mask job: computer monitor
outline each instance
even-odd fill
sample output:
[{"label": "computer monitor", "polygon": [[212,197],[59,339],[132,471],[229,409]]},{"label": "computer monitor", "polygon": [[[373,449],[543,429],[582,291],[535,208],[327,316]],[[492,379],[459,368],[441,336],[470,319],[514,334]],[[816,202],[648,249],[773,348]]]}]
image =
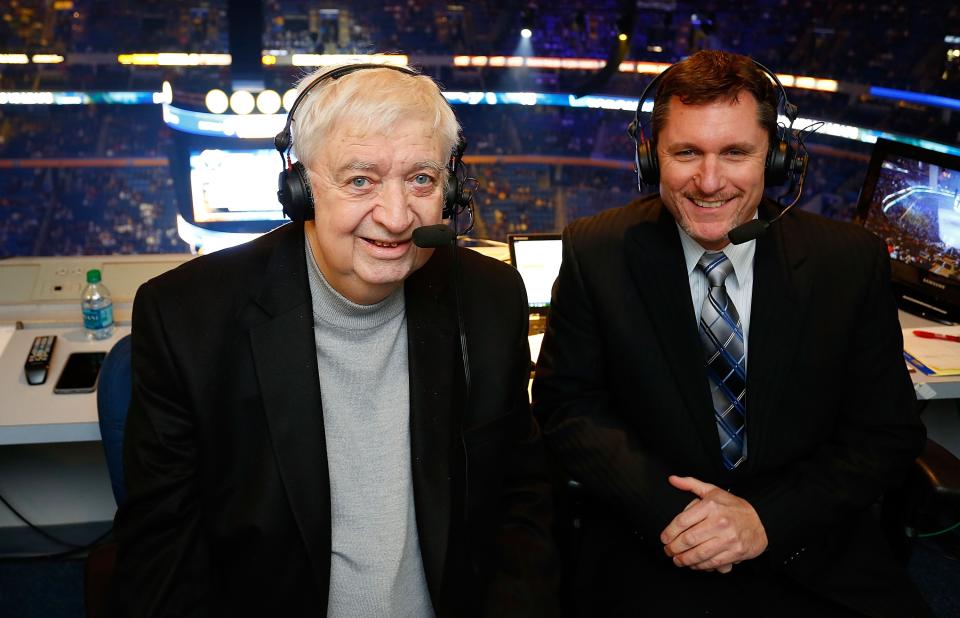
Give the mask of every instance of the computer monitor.
[{"label": "computer monitor", "polygon": [[279,167],[277,151],[272,149],[233,149],[204,148],[190,150],[189,155],[191,202],[194,223],[284,220],[282,209],[277,199],[277,180]]},{"label": "computer monitor", "polygon": [[928,318],[944,321],[960,321],[960,157],[929,150],[898,142],[881,139],[876,143],[858,202],[858,221],[885,241],[891,259],[892,281],[901,308]]},{"label": "computer monitor", "polygon": [[508,242],[511,262],[519,272],[525,284],[531,314],[545,314],[549,311],[553,284],[559,272],[562,256],[562,243],[560,233],[537,233],[533,234],[508,234]]},{"label": "computer monitor", "polygon": [[268,231],[284,223],[285,218],[277,198],[278,175],[282,168],[280,156],[268,140],[260,140],[175,134],[169,156],[171,177],[174,183],[180,216],[189,224],[204,230],[232,233],[260,233]]}]

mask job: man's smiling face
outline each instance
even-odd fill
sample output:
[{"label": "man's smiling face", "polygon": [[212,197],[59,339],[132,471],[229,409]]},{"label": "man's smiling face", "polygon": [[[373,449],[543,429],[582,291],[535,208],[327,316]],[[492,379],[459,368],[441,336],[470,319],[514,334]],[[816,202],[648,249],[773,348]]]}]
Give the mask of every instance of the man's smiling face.
[{"label": "man's smiling face", "polygon": [[380,301],[401,285],[405,278],[424,264],[432,254],[433,249],[422,249],[412,244],[412,231],[418,227],[441,222],[445,158],[440,140],[429,122],[423,118],[411,118],[400,121],[388,134],[356,131],[347,123],[332,132],[319,157],[308,166],[315,203],[315,220],[307,222],[308,237],[319,268],[329,283],[345,297],[359,304],[372,304]]},{"label": "man's smiling face", "polygon": [[667,119],[656,140],[660,174],[660,196],[683,230],[707,250],[720,250],[729,243],[727,233],[733,228],[752,219],[763,196],[765,159],[769,145],[768,133],[759,122],[757,101],[749,92],[742,92],[733,100],[720,100],[700,105],[685,105],[676,97],[671,98]]}]

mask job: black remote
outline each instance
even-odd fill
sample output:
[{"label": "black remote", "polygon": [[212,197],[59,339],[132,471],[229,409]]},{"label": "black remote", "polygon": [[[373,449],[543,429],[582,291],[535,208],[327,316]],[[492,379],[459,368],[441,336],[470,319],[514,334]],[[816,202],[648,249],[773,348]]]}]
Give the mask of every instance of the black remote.
[{"label": "black remote", "polygon": [[24,366],[27,383],[31,385],[39,385],[45,383],[48,373],[52,353],[56,343],[57,335],[50,335],[48,336],[39,336],[34,338],[31,348]]}]

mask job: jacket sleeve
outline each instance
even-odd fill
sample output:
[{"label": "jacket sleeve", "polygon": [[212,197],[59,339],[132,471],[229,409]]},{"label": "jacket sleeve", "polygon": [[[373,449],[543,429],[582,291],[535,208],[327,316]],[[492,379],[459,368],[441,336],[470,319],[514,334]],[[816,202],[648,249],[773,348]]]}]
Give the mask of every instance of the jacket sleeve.
[{"label": "jacket sleeve", "polygon": [[134,302],[132,337],[132,397],[125,430],[124,451],[124,468],[127,497],[119,509],[115,521],[115,534],[118,544],[116,575],[112,587],[112,608],[115,615],[129,617],[165,616],[204,616],[209,584],[207,548],[201,529],[196,420],[186,397],[180,366],[165,335],[164,320],[156,287],[149,282],[140,288]]},{"label": "jacket sleeve", "polygon": [[576,227],[568,227],[563,233],[563,261],[554,287],[548,324],[539,356],[533,388],[533,412],[542,426],[549,451],[561,474],[580,483],[586,494],[613,507],[632,523],[641,538],[657,541],[661,531],[690,501],[690,497],[669,485],[667,478],[672,472],[661,459],[639,445],[636,427],[626,422],[615,404],[603,350],[605,344],[596,308],[585,283]]},{"label": "jacket sleeve", "polygon": [[530,357],[527,335],[527,304],[522,281],[517,272],[511,269],[513,291],[508,297],[517,300],[517,305],[505,308],[512,344],[503,358],[507,373],[509,411],[500,418],[508,427],[508,444],[499,518],[495,534],[496,554],[483,610],[485,616],[507,616],[526,617],[559,615],[559,567],[556,549],[551,533],[553,503],[546,465],[546,455],[539,427],[530,412],[528,388]]},{"label": "jacket sleeve", "polygon": [[[868,243],[849,242],[848,257],[859,282],[858,306],[852,307],[848,341],[833,341],[844,370],[837,389],[829,391],[835,401],[818,403],[813,397],[803,398],[789,414],[800,416],[803,406],[829,406],[833,409],[832,426],[824,426],[824,439],[805,456],[737,491],[752,504],[763,522],[769,540],[768,557],[781,562],[800,552],[806,545],[867,509],[887,489],[901,481],[910,464],[923,448],[926,434],[918,414],[914,390],[903,360],[903,343],[896,307],[890,285],[890,262],[882,243],[872,237]],[[858,285],[846,279],[840,285]]]}]

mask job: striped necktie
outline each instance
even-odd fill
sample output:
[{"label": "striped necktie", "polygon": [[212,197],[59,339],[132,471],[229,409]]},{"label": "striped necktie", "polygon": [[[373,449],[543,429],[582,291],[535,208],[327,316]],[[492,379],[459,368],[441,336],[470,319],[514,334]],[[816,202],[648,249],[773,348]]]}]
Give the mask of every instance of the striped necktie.
[{"label": "striped necktie", "polygon": [[743,334],[738,313],[727,293],[724,282],[733,269],[733,265],[722,252],[705,252],[697,265],[706,276],[709,283],[709,290],[702,307],[699,327],[701,340],[704,350],[723,462],[727,469],[733,470],[747,458],[746,411],[745,407],[746,381],[746,370]]}]

